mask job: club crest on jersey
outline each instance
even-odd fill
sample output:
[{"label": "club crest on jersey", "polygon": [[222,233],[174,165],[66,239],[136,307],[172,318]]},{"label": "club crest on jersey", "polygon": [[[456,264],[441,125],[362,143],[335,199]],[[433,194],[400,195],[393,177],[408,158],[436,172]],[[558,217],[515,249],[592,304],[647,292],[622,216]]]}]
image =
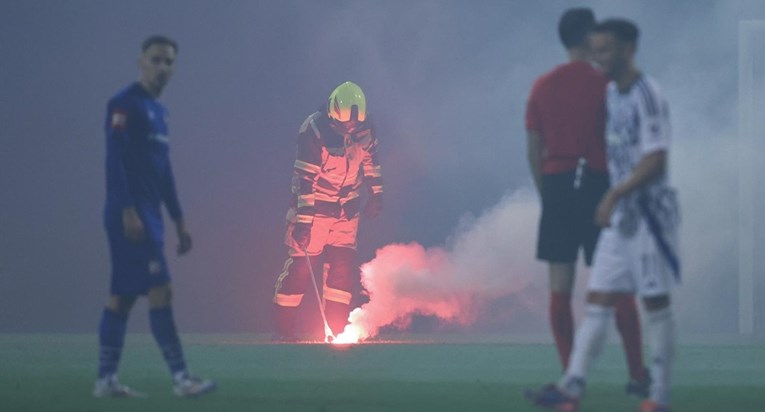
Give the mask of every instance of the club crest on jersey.
[{"label": "club crest on jersey", "polygon": [[661,137],[660,133],[661,129],[660,125],[658,123],[654,122],[649,127],[649,133],[650,131],[649,137],[650,137],[654,140],[655,140]]},{"label": "club crest on jersey", "polygon": [[162,268],[160,262],[156,260],[153,260],[148,263],[148,270],[150,274],[155,275],[159,274],[161,272]]},{"label": "club crest on jersey", "polygon": [[111,128],[115,130],[125,130],[127,123],[127,112],[120,110],[116,110],[112,112],[111,123]]}]

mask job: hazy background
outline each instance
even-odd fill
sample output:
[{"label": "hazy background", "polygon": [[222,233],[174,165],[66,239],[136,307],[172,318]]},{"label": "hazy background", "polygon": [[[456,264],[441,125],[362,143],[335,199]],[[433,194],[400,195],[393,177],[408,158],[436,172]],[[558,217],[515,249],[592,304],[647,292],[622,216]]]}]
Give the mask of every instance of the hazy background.
[{"label": "hazy background", "polygon": [[[675,136],[670,168],[684,204],[683,251],[686,278],[676,298],[680,331],[684,336],[736,334],[738,325],[737,220],[738,25],[741,20],[765,18],[765,3],[758,1],[369,1],[215,1],[209,0],[73,1],[5,0],[0,8],[0,332],[94,331],[108,292],[108,254],[101,218],[104,195],[104,114],[106,101],[118,90],[136,79],[141,40],[153,33],[167,34],[180,42],[176,73],[162,98],[170,111],[172,157],[181,200],[195,243],[193,252],[181,260],[172,255],[174,232],[168,231],[167,245],[176,293],[175,307],[180,327],[185,332],[267,332],[273,283],[286,255],[282,242],[297,128],[339,82],[352,79],[363,87],[378,128],[385,183],[386,210],[378,220],[362,223],[359,260],[370,261],[376,249],[392,242],[416,241],[427,247],[445,245],[461,225],[495,206],[505,195],[532,187],[525,158],[524,107],[533,80],[566,58],[555,29],[562,10],[575,5],[592,6],[598,18],[621,16],[634,20],[642,29],[637,65],[659,81],[670,103]],[[530,255],[519,265],[538,279],[522,293],[497,300],[469,331],[528,334],[547,334],[545,268]],[[536,242],[536,220],[506,230]],[[145,305],[140,304],[131,319],[131,330],[146,330]],[[757,305],[760,332],[764,329],[762,298]],[[414,326],[424,330],[438,328],[425,319]],[[765,206],[761,189],[755,196],[758,205]],[[765,241],[765,230],[759,229],[757,238]]]}]

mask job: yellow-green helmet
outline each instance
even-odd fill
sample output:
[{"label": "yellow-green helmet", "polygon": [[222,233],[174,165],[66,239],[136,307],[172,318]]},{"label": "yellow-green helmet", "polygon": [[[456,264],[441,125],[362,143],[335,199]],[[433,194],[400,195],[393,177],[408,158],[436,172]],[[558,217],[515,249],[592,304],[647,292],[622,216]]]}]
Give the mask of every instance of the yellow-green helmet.
[{"label": "yellow-green helmet", "polygon": [[329,98],[328,107],[328,116],[332,119],[341,122],[355,121],[362,122],[366,120],[366,101],[364,93],[358,85],[350,81],[346,81],[333,90]]}]

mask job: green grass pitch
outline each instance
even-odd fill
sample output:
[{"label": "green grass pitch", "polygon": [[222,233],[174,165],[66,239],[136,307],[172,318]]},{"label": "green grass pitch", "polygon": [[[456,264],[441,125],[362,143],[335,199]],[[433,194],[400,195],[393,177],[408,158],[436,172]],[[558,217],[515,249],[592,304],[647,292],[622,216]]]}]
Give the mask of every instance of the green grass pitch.
[{"label": "green grass pitch", "polygon": [[[392,343],[376,343],[342,347],[320,344],[270,344],[265,337],[250,335],[183,335],[189,365],[196,374],[215,379],[219,385],[218,391],[210,396],[191,400],[176,399],[172,396],[169,374],[150,335],[128,334],[120,374],[121,381],[149,394],[149,399],[93,399],[91,393],[96,366],[97,340],[95,335],[59,334],[0,334],[0,411],[114,411],[184,411],[535,411],[520,395],[524,387],[542,384],[556,379],[560,372],[552,345],[488,343],[439,343],[433,339]],[[765,411],[765,345],[686,345],[678,347],[673,394],[673,411]],[[639,401],[623,395],[626,372],[620,347],[611,344],[594,367],[581,411],[634,411]]]}]

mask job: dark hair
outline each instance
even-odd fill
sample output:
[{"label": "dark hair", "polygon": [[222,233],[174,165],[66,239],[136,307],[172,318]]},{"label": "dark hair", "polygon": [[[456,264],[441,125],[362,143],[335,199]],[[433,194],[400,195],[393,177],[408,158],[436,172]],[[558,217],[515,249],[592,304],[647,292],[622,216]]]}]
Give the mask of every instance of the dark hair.
[{"label": "dark hair", "polygon": [[608,19],[596,25],[592,32],[597,33],[605,33],[612,34],[618,41],[631,44],[637,46],[639,35],[639,30],[635,24],[629,20],[616,18],[612,19]]},{"label": "dark hair", "polygon": [[144,40],[142,44],[142,51],[144,52],[154,44],[164,45],[168,45],[172,47],[177,54],[178,50],[178,46],[177,42],[170,38],[166,36],[160,35],[153,35]]},{"label": "dark hair", "polygon": [[558,25],[558,30],[561,41],[566,49],[583,46],[586,42],[589,33],[595,25],[595,19],[594,14],[590,8],[573,8],[567,10],[562,16]]}]

